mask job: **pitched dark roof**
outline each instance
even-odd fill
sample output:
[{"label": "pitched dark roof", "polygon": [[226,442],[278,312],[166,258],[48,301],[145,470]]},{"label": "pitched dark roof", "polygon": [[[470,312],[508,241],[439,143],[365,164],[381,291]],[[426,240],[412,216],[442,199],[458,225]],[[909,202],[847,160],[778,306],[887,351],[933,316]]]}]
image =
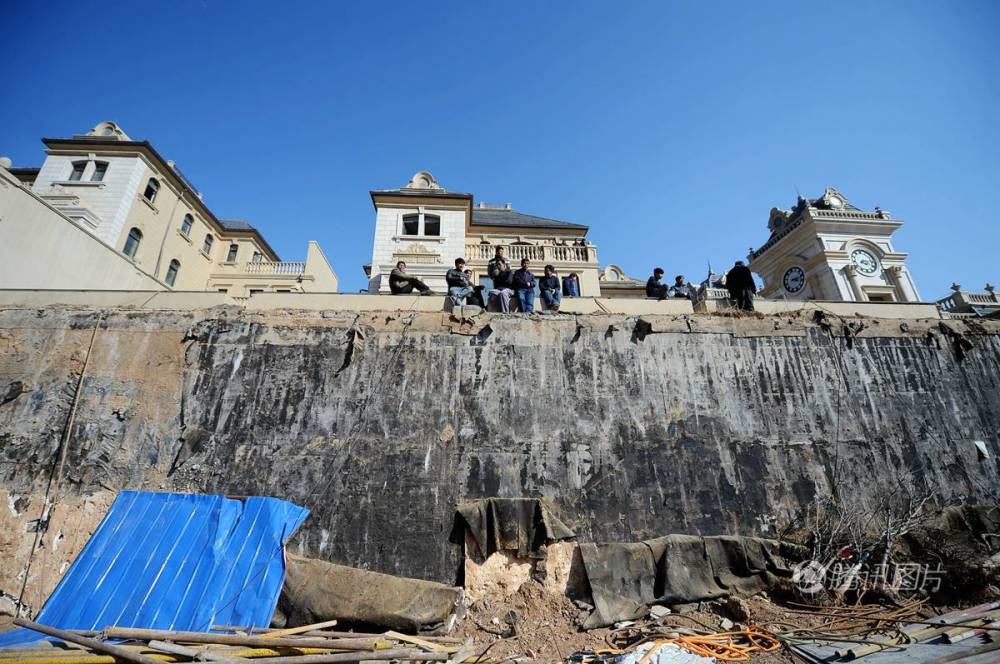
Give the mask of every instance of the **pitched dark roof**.
[{"label": "pitched dark roof", "polygon": [[233,231],[256,231],[257,229],[247,222],[248,221],[237,219],[219,219],[218,221],[224,230]]},{"label": "pitched dark roof", "polygon": [[472,225],[511,227],[582,229],[587,230],[589,226],[520,213],[512,210],[502,209],[484,209],[474,208],[472,212]]}]

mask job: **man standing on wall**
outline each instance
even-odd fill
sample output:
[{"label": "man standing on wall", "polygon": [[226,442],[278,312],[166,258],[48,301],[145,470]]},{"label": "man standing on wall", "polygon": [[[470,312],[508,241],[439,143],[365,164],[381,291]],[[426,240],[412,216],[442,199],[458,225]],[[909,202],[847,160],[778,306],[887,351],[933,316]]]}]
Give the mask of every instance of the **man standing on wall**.
[{"label": "man standing on wall", "polygon": [[449,296],[454,306],[459,306],[463,304],[467,297],[473,293],[473,289],[464,272],[465,262],[463,258],[457,258],[455,261],[455,267],[448,270],[445,277],[449,290]]},{"label": "man standing on wall", "polygon": [[738,309],[748,311],[754,311],[753,298],[757,291],[753,276],[749,268],[744,265],[743,261],[736,261],[735,266],[726,274],[726,287],[730,295],[730,299],[734,301]]},{"label": "man standing on wall", "polygon": [[534,291],[536,284],[535,276],[529,271],[529,259],[523,258],[520,264],[520,269],[514,272],[513,279],[514,289],[516,293],[523,313],[533,313]]}]

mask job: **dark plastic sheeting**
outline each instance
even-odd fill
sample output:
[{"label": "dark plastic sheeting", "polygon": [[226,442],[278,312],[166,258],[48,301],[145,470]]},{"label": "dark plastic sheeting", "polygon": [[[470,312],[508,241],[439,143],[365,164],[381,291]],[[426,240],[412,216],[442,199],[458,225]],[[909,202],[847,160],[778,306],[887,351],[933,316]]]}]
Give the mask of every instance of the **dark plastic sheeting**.
[{"label": "dark plastic sheeting", "polygon": [[[122,491],[35,620],[40,623],[64,629],[102,629],[110,625],[205,632],[214,624],[269,625],[285,575],[283,544],[309,514],[309,510],[276,498],[256,497],[232,499],[225,496]],[[0,648],[38,641],[41,635],[21,628],[0,636]]]}]

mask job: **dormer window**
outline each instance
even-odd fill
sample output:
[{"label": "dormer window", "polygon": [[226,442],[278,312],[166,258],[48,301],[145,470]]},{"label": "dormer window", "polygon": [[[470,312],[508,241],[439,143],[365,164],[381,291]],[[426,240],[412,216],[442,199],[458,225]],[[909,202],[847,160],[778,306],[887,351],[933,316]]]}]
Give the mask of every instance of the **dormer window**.
[{"label": "dormer window", "polygon": [[73,168],[71,173],[69,177],[69,181],[81,181],[88,162],[84,161],[79,161],[77,162],[73,162]]},{"label": "dormer window", "polygon": [[147,183],[143,196],[150,204],[154,203],[158,193],[160,186],[159,182],[154,178],[150,178]]},{"label": "dormer window", "polygon": [[98,161],[96,163],[90,179],[93,182],[102,182],[106,174],[109,165],[108,162]]}]

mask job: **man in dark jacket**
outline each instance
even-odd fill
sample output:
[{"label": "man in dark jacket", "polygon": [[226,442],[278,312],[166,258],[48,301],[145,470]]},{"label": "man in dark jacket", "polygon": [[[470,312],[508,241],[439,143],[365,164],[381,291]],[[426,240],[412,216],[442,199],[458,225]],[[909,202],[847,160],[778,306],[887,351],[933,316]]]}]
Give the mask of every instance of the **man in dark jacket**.
[{"label": "man in dark jacket", "polygon": [[408,294],[415,290],[419,291],[421,295],[433,295],[434,293],[427,285],[416,277],[406,273],[406,263],[400,260],[391,272],[389,278],[389,283],[391,294]]},{"label": "man in dark jacket", "polygon": [[467,297],[473,293],[473,289],[464,272],[465,262],[463,258],[459,258],[455,260],[455,268],[448,270],[445,277],[449,290],[449,296],[454,306],[458,306],[462,305]]},{"label": "man in dark jacket", "polygon": [[726,274],[726,287],[730,295],[730,299],[734,301],[738,309],[748,311],[754,311],[753,297],[757,290],[752,274],[749,268],[744,265],[743,261],[736,261],[735,266]]},{"label": "man in dark jacket", "polygon": [[663,300],[667,297],[669,288],[666,284],[661,284],[660,281],[664,274],[664,270],[660,267],[655,268],[652,276],[647,280],[646,287],[646,296],[649,298],[655,298],[659,300]]},{"label": "man in dark jacket", "polygon": [[535,276],[529,271],[529,259],[523,258],[520,263],[521,267],[513,274],[513,284],[523,313],[533,313],[534,291],[536,284]]},{"label": "man in dark jacket", "polygon": [[496,307],[500,312],[509,313],[510,309],[510,301],[513,294],[513,276],[508,263],[504,261],[499,264],[499,269],[493,278],[493,288],[488,293],[489,301],[493,302]]},{"label": "man in dark jacket", "polygon": [[544,276],[538,282],[541,296],[546,305],[554,312],[558,312],[560,307],[562,294],[561,295],[560,281],[552,265],[546,265],[544,268]]},{"label": "man in dark jacket", "polygon": [[497,246],[495,250],[495,256],[487,263],[487,275],[492,279],[494,279],[501,263],[506,264],[509,269],[510,265],[508,260],[504,255],[504,248],[501,246]]}]

